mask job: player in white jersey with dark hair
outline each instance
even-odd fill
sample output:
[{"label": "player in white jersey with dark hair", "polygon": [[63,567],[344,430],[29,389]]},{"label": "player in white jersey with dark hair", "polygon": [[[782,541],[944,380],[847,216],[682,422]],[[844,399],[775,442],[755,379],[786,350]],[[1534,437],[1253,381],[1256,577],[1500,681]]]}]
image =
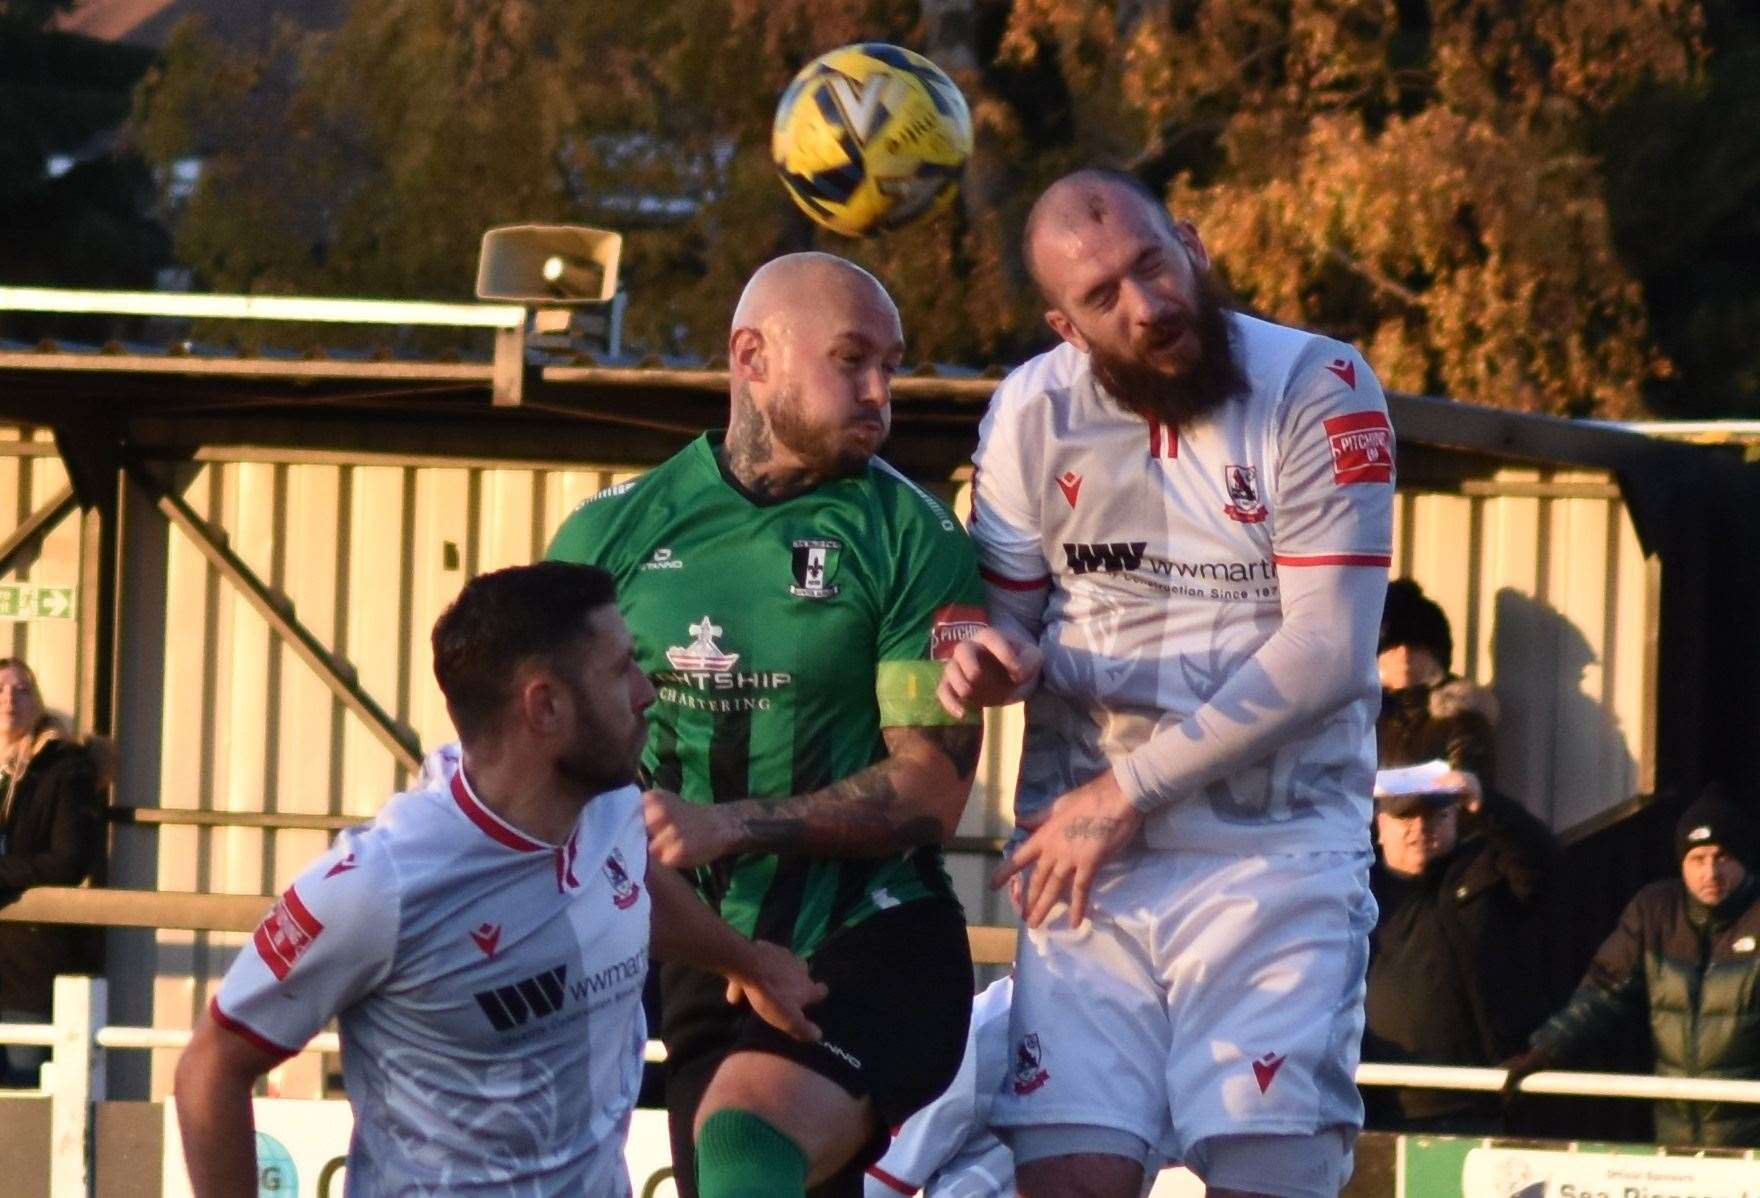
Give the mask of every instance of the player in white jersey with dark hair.
[{"label": "player in white jersey with dark hair", "polygon": [[971,528],[990,588],[992,630],[955,654],[941,688],[950,707],[1029,694],[1015,816],[1027,834],[998,875],[1026,878],[1014,1013],[1012,1070],[991,1121],[1009,1129],[1022,1195],[1134,1195],[1151,1151],[1185,1161],[1215,1195],[1334,1196],[1347,1177],[1362,1109],[1355,1088],[1368,934],[1376,915],[1368,884],[1378,625],[1390,557],[1393,437],[1379,383],[1351,346],[1227,310],[1196,232],[1127,175],[1087,170],[1058,181],[1041,197],[1028,221],[1026,256],[1063,344],[1023,365],[1000,386],[981,427]]},{"label": "player in white jersey with dark hair", "polygon": [[798,959],[779,946],[750,942],[715,917],[675,873],[649,863],[636,770],[653,690],[635,661],[609,574],[594,567],[548,562],[483,575],[469,583],[434,628],[435,672],[462,742],[461,760],[429,774],[429,786],[394,797],[371,824],[349,830],[289,887],[230,969],[178,1066],[175,1095],[190,1178],[199,1197],[257,1192],[250,1091],[258,1078],[339,1016],[346,1090],[356,1117],[345,1176],[348,1195],[629,1195],[623,1147],[639,1084],[646,1033],[640,1000],[650,956],[687,961],[728,976],[730,1001],[743,994],[763,1017],[803,1039],[817,1034],[802,1009],[825,996]]}]

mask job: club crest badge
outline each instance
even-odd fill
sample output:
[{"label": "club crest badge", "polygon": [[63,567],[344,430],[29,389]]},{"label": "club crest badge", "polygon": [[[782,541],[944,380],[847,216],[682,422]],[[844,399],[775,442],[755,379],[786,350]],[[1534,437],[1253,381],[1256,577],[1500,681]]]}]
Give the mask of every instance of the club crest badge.
[{"label": "club crest badge", "polygon": [[1049,1072],[1042,1066],[1042,1052],[1040,1040],[1035,1032],[1022,1037],[1017,1043],[1014,1052],[1012,1087],[1016,1095],[1024,1096],[1038,1090],[1049,1078]]},{"label": "club crest badge", "polygon": [[839,587],[831,582],[839,562],[842,545],[839,541],[828,539],[802,539],[792,541],[792,569],[794,580],[788,593],[800,598],[819,600],[832,598],[839,593]]},{"label": "club crest badge", "polygon": [[640,887],[629,875],[622,855],[619,849],[614,847],[604,863],[604,872],[612,887],[613,902],[616,908],[622,910],[627,909],[636,902],[640,894]]},{"label": "club crest badge", "polygon": [[1243,523],[1258,523],[1265,520],[1268,512],[1258,494],[1255,467],[1231,464],[1224,467],[1224,480],[1229,502],[1222,510],[1230,519]]}]

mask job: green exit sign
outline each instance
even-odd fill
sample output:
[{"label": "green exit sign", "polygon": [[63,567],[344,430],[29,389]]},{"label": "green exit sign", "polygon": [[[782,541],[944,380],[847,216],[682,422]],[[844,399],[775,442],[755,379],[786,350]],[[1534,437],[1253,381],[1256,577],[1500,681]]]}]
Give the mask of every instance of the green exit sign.
[{"label": "green exit sign", "polygon": [[0,620],[70,620],[76,617],[76,588],[70,585],[20,584],[0,584]]}]

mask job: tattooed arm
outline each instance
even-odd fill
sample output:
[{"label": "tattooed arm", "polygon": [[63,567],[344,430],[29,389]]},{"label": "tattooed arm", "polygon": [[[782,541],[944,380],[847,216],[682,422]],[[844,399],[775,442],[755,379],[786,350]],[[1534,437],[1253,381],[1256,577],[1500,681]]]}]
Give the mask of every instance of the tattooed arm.
[{"label": "tattooed arm", "polygon": [[818,791],[784,799],[751,799],[708,805],[687,803],[667,791],[650,791],[644,798],[650,845],[656,860],[675,868],[688,868],[738,853],[763,852],[828,857],[877,857],[944,840],[955,830],[968,797],[981,745],[982,728],[975,725],[889,727],[882,731],[890,753],[885,759]]}]

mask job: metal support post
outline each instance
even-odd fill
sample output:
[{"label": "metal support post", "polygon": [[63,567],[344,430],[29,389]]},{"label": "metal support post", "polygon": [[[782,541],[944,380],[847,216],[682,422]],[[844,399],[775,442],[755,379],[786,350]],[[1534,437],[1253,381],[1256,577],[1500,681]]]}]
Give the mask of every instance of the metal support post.
[{"label": "metal support post", "polygon": [[93,1104],[103,1100],[105,1091],[104,1059],[95,1040],[107,1017],[107,984],[105,979],[62,975],[54,980],[53,1005],[56,1034],[49,1080],[51,1129],[50,1198],[88,1198],[91,1192]]},{"label": "metal support post", "polygon": [[112,706],[115,690],[114,634],[117,561],[117,523],[122,435],[120,425],[113,420],[75,416],[54,426],[55,439],[81,511],[79,583],[79,657],[75,706],[78,731],[83,734],[112,734]]}]

